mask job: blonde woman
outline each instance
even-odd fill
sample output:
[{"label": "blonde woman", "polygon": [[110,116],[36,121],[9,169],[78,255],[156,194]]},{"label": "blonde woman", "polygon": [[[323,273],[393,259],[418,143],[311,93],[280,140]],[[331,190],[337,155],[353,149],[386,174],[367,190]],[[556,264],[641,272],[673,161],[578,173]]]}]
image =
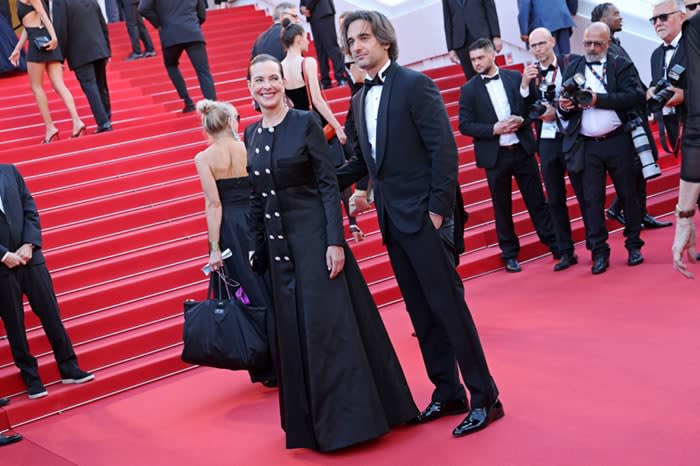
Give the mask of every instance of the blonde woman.
[{"label": "blonde woman", "polygon": [[50,143],[55,139],[59,139],[59,130],[54,124],[49,111],[48,99],[43,86],[44,72],[48,74],[52,86],[62,99],[68,110],[72,120],[72,137],[77,137],[85,133],[86,127],[78,115],[73,97],[63,81],[63,71],[62,67],[63,57],[58,46],[57,37],[52,23],[47,13],[48,7],[44,0],[17,0],[17,14],[24,28],[19,40],[9,59],[13,65],[17,66],[24,43],[28,41],[27,66],[30,82],[40,113],[45,125],[45,136],[41,142]]},{"label": "blonde woman", "polygon": [[[252,305],[270,308],[269,294],[263,277],[253,272],[248,261],[250,231],[247,220],[252,189],[246,169],[247,161],[246,149],[238,136],[239,115],[234,107],[227,103],[208,100],[203,100],[197,103],[196,108],[201,117],[202,125],[209,141],[209,146],[203,151],[197,154],[194,160],[205,197],[205,211],[210,251],[209,264],[214,271],[224,268],[227,277],[240,283]],[[277,385],[272,361],[269,366],[261,370],[250,371],[251,380],[269,387]],[[274,333],[269,330],[274,329],[272,314],[268,312],[268,334],[270,342],[274,340]],[[233,257],[222,261],[221,250],[230,249]],[[217,275],[212,273],[212,279],[216,279]]]}]

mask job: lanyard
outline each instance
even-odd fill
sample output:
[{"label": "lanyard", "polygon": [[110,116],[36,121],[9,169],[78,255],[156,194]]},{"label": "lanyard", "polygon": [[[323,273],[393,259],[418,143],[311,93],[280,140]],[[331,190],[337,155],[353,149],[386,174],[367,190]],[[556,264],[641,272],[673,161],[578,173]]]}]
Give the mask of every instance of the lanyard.
[{"label": "lanyard", "polygon": [[593,65],[589,63],[587,63],[588,68],[589,68],[592,73],[601,83],[605,88],[606,86],[607,66],[607,62],[602,65],[603,67],[603,71],[602,76],[597,73],[593,67]]}]

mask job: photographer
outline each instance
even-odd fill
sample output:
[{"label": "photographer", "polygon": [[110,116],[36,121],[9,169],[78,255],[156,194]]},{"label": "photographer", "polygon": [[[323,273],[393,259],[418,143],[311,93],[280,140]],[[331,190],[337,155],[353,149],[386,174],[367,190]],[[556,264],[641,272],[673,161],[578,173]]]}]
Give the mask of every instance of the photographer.
[{"label": "photographer", "polygon": [[[578,259],[574,252],[574,246],[567,204],[567,195],[565,179],[566,163],[562,149],[563,132],[566,121],[560,126],[556,120],[555,100],[559,97],[566,58],[554,54],[555,40],[550,31],[545,28],[537,28],[530,33],[528,40],[530,49],[537,61],[525,68],[521,83],[520,93],[523,98],[529,98],[532,82],[538,91],[538,100],[530,107],[529,118],[535,121],[537,136],[537,149],[540,156],[540,162],[543,180],[546,188],[553,225],[561,257],[558,263],[554,265],[554,271],[562,271],[577,263]],[[583,214],[583,204],[582,173],[569,172],[569,177]]]},{"label": "photographer", "polygon": [[576,154],[579,160],[583,157],[583,180],[587,246],[591,249],[593,262],[592,274],[604,273],[609,265],[610,248],[607,242],[608,236],[605,219],[606,172],[611,177],[625,212],[625,246],[628,251],[628,265],[633,266],[643,263],[641,248],[644,244],[640,237],[642,211],[634,181],[642,169],[630,136],[625,130],[624,124],[628,119],[628,112],[633,111],[645,96],[637,83],[637,77],[632,63],[623,57],[608,53],[610,30],[604,23],[591,23],[584,32],[583,41],[585,56],[576,56],[571,58],[562,78],[564,83],[569,84],[572,77],[582,89],[574,95],[569,91],[559,97],[559,108],[563,118],[570,122],[563,143],[565,150],[574,150],[577,140],[583,143],[583,150]]}]

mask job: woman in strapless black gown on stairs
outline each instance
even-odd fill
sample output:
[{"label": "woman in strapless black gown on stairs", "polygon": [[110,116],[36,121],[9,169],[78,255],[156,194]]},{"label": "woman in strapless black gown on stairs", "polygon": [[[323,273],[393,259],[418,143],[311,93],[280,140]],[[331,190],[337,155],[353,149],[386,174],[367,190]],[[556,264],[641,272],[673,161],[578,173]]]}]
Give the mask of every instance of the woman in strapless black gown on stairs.
[{"label": "woman in strapless black gown on stairs", "polygon": [[[49,111],[48,99],[43,86],[44,72],[48,74],[52,86],[62,99],[68,110],[72,121],[72,137],[77,137],[85,133],[86,127],[78,115],[73,97],[63,81],[62,55],[58,45],[56,33],[52,23],[47,13],[48,5],[45,0],[17,0],[17,14],[24,28],[19,40],[15,48],[9,58],[11,63],[16,66],[20,59],[20,53],[25,42],[28,42],[27,57],[27,68],[31,86],[45,126],[45,136],[41,142],[47,143],[59,138],[59,131],[54,124]],[[46,38],[48,42],[45,47],[39,48],[34,41],[39,38]]]},{"label": "woman in strapless black gown on stairs", "polygon": [[[247,154],[243,143],[239,141],[237,133],[239,117],[235,109],[230,104],[206,100],[197,103],[197,109],[202,119],[202,124],[210,140],[209,147],[195,156],[195,164],[200,177],[206,200],[206,217],[210,250],[209,264],[214,271],[223,267],[227,277],[239,283],[253,306],[267,307],[267,323],[271,357],[269,366],[262,369],[249,371],[251,380],[269,387],[277,385],[274,369],[274,324],[269,287],[264,276],[254,273],[247,258],[250,247],[250,230],[247,219],[250,206],[252,187],[247,174]],[[221,251],[231,249],[232,257],[222,261]],[[211,279],[218,280],[217,276],[214,272]]]}]

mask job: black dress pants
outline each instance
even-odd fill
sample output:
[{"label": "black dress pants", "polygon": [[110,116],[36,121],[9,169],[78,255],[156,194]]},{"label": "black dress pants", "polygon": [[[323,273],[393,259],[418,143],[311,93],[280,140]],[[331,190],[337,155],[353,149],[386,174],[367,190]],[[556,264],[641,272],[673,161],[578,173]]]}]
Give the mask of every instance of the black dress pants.
[{"label": "black dress pants", "polygon": [[554,253],[558,253],[556,237],[553,230],[551,216],[545,199],[539,170],[534,156],[527,154],[518,143],[512,150],[500,149],[495,167],[486,169],[487,181],[491,194],[499,246],[502,252],[502,260],[517,258],[520,248],[519,240],[514,228],[512,206],[512,179],[515,178],[531,219],[540,241],[547,246]]},{"label": "black dress pants", "polygon": [[164,63],[169,76],[179,96],[187,105],[194,104],[188,92],[185,81],[179,69],[179,59],[185,50],[195,70],[203,96],[207,99],[216,101],[216,97],[213,78],[210,71],[206,49],[204,42],[191,42],[187,43],[177,44],[163,49]]},{"label": "black dress pants", "polygon": [[463,72],[467,81],[476,74],[476,73],[471,64],[468,49],[469,44],[465,44],[465,46],[460,48],[455,49],[455,51],[460,60],[460,64],[463,70]]},{"label": "black dress pants", "polygon": [[628,250],[641,248],[644,244],[640,237],[642,213],[639,194],[636,186],[641,170],[641,164],[635,152],[630,135],[624,132],[601,140],[589,139],[585,141],[585,157],[583,178],[587,228],[587,242],[591,249],[593,258],[608,257],[611,249],[607,243],[608,235],[605,218],[605,204],[606,174],[609,174],[625,213],[625,246]]},{"label": "black dress pants", "polygon": [[[562,135],[557,135],[556,139],[539,139],[538,146],[542,175],[547,194],[547,198],[558,249],[563,254],[574,254],[574,245],[567,203],[567,195],[565,179],[566,172],[566,164],[562,150]],[[569,172],[569,177],[577,199],[581,208],[582,216],[584,216],[583,183],[581,173],[573,174]]]},{"label": "black dress pants", "polygon": [[132,52],[135,54],[141,54],[141,43],[142,41],[146,52],[150,52],[154,51],[154,47],[151,38],[145,25],[142,17],[138,11],[138,3],[133,3],[127,0],[123,6],[126,25],[132,48]]},{"label": "black dress pants", "polygon": [[[384,238],[395,275],[418,339],[428,376],[435,387],[432,397],[432,401],[446,401],[466,398],[465,390],[460,381],[457,369],[458,365],[471,396],[472,408],[489,406],[498,398],[498,391],[490,373],[474,322],[465,301],[463,284],[455,269],[453,260],[447,252],[441,232],[436,231],[426,212],[423,226],[417,233],[405,234],[398,230],[388,217]],[[453,225],[448,221],[444,227],[448,229]],[[444,236],[451,236],[448,231]]]},{"label": "black dress pants", "polygon": [[346,79],[344,63],[344,57],[339,47],[335,25],[335,15],[328,15],[317,19],[312,19],[310,22],[319,64],[319,68],[321,77],[321,83],[327,86],[331,84],[329,68],[328,62],[331,61],[333,66],[334,74],[336,80]]},{"label": "black dress pants", "polygon": [[105,58],[78,67],[74,71],[83,91],[87,98],[92,112],[98,126],[102,126],[111,122],[111,104],[106,74],[107,59]]},{"label": "black dress pants", "polygon": [[0,315],[5,326],[14,362],[19,369],[24,382],[28,385],[39,379],[37,360],[30,352],[26,334],[22,298],[23,294],[27,296],[32,310],[39,318],[52,348],[61,375],[69,374],[77,368],[77,359],[60,317],[59,310],[49,272],[45,264],[36,264],[16,267],[12,269],[2,266],[0,272]]}]

